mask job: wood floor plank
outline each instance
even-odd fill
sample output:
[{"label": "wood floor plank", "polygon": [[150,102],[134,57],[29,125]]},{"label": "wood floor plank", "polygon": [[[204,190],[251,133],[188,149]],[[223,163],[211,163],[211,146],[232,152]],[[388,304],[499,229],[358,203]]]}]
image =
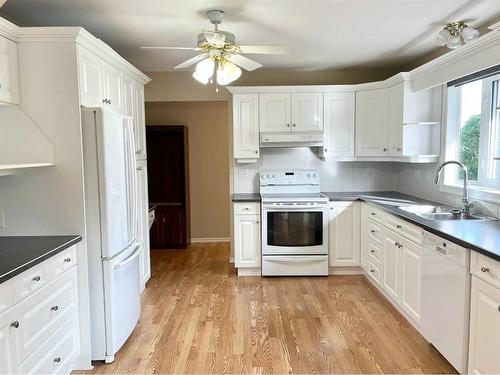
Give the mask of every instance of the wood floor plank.
[{"label": "wood floor plank", "polygon": [[448,363],[363,276],[351,276],[267,278],[253,277],[237,278],[235,268],[227,262],[230,247],[225,243],[191,245],[187,250],[152,251],[152,276],[142,297],[142,311],[139,323],[112,364],[94,363],[94,369],[87,373],[216,373],[227,374],[250,373],[264,374],[273,373],[456,373]]}]

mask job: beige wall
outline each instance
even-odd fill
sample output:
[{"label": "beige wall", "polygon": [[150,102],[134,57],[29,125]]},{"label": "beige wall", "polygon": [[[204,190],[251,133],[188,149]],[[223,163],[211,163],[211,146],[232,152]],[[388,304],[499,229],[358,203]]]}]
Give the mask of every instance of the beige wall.
[{"label": "beige wall", "polygon": [[229,202],[229,178],[228,103],[224,101],[207,101],[201,102],[183,101],[175,102],[146,102],[146,125],[184,125],[188,126],[189,144],[190,194],[191,238],[228,238],[230,229],[229,218],[230,211]]},{"label": "beige wall", "polygon": [[[401,71],[402,70],[394,67],[379,69],[355,68],[351,69],[322,71],[312,70],[260,69],[250,72],[244,71],[242,75],[233,85],[238,86],[263,85],[280,85],[353,84],[383,80]],[[228,100],[229,94],[223,86],[217,93],[214,85],[202,85],[192,77],[192,71],[179,71],[177,72],[149,72],[145,73],[153,80],[146,87],[145,97],[147,101],[185,101]]]}]

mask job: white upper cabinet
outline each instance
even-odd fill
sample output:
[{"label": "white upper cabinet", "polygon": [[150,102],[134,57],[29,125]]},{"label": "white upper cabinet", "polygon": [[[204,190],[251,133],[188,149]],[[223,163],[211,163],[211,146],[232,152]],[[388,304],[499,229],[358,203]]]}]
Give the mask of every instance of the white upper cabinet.
[{"label": "white upper cabinet", "polygon": [[84,48],[78,48],[79,64],[80,97],[81,105],[88,107],[99,107],[103,106],[103,89],[104,85],[102,69],[103,61],[98,56]]},{"label": "white upper cabinet", "polygon": [[360,238],[359,233],[360,219],[360,208],[358,202],[329,202],[329,266],[360,266]]},{"label": "white upper cabinet", "polygon": [[17,47],[16,43],[4,37],[0,37],[0,102],[5,102],[15,104],[19,104],[19,87],[18,64]]},{"label": "white upper cabinet", "polygon": [[404,84],[403,82],[389,88],[388,94],[389,92],[388,135],[388,152],[389,156],[403,156],[403,128]]},{"label": "white upper cabinet", "polygon": [[136,104],[135,103],[136,98],[135,97],[135,81],[126,75],[123,75],[123,112],[125,116],[134,117],[136,109],[135,108]]},{"label": "white upper cabinet", "polygon": [[260,132],[286,132],[291,130],[291,95],[288,93],[267,93],[259,95],[260,125]]},{"label": "white upper cabinet", "polygon": [[238,160],[256,160],[259,156],[259,98],[259,94],[235,94],[233,97],[233,146],[234,158]]},{"label": "white upper cabinet", "polygon": [[356,92],[356,156],[388,156],[387,133],[388,135],[388,89],[384,88],[383,89],[369,90]]},{"label": "white upper cabinet", "polygon": [[292,122],[292,131],[303,132],[321,132],[323,129],[323,93],[293,93],[291,96],[291,108],[292,112],[291,116]]},{"label": "white upper cabinet", "polygon": [[123,93],[122,72],[111,65],[104,62],[103,66],[104,88],[104,100],[107,100],[108,108],[114,112],[123,113]]},{"label": "white upper cabinet", "polygon": [[133,90],[134,108],[133,112],[134,120],[134,129],[136,152],[136,157],[139,159],[146,159],[147,155],[146,146],[146,135],[145,112],[145,107],[144,86],[136,82],[135,81]]},{"label": "white upper cabinet", "polygon": [[355,94],[352,92],[340,92],[336,93],[324,93],[324,143],[322,156],[326,158],[331,157],[354,157],[354,151],[355,111]]}]

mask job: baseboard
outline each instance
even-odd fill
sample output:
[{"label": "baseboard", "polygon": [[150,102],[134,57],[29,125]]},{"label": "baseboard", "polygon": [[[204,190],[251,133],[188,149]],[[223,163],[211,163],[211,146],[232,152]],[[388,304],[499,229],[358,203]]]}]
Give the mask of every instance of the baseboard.
[{"label": "baseboard", "polygon": [[255,267],[257,268],[238,268],[238,276],[261,276],[261,268],[259,267]]},{"label": "baseboard", "polygon": [[230,238],[229,237],[226,237],[222,238],[191,238],[191,243],[209,243],[222,242],[227,243],[225,242],[230,242]]},{"label": "baseboard", "polygon": [[336,267],[330,267],[329,270],[329,275],[359,275],[364,274],[364,273],[361,267],[357,266],[338,266]]}]

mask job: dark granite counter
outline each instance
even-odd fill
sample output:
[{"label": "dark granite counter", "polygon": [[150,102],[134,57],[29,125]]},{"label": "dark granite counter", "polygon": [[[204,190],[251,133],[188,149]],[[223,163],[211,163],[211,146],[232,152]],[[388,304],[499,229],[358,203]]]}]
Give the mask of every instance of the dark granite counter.
[{"label": "dark granite counter", "polygon": [[233,202],[260,202],[261,198],[259,193],[236,193],[231,196]]},{"label": "dark granite counter", "polygon": [[0,237],[0,284],[53,256],[61,252],[71,246],[81,241],[82,237],[76,234],[71,236],[8,236]]},{"label": "dark granite counter", "polygon": [[500,262],[500,221],[433,221],[424,219],[414,214],[402,210],[397,207],[402,206],[416,204],[443,205],[439,203],[422,199],[412,196],[397,192],[346,192],[336,192],[330,193],[326,192],[325,195],[332,201],[351,201],[360,200],[377,207],[384,211],[403,219],[445,239],[483,254]]}]

